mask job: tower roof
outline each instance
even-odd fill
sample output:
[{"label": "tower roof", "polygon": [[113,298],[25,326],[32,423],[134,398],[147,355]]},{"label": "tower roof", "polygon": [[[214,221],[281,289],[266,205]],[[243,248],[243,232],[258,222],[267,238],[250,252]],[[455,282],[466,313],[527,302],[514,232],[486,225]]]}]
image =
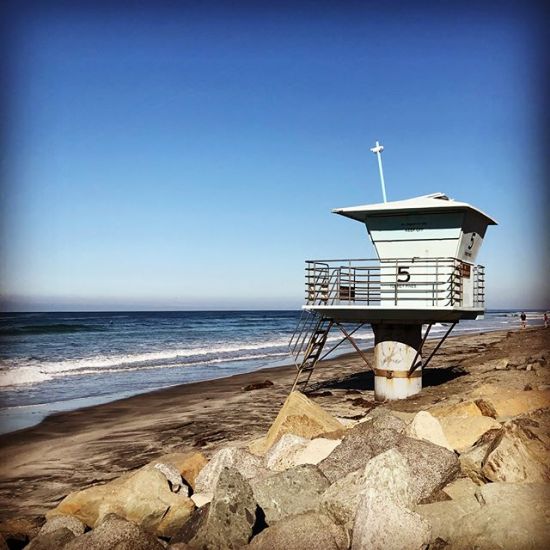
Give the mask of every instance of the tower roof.
[{"label": "tower roof", "polygon": [[471,210],[483,217],[488,225],[497,225],[496,221],[480,210],[466,203],[451,199],[446,195],[442,193],[432,193],[434,194],[425,195],[404,200],[339,208],[333,209],[332,212],[365,223],[368,217],[379,215],[386,215],[410,213],[424,213],[438,211],[443,212],[462,211]]}]

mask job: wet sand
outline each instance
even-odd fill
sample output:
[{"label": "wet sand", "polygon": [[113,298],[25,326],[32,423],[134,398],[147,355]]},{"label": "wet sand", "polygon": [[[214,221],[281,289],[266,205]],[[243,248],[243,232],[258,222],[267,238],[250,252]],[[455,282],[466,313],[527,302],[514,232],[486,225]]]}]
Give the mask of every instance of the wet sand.
[{"label": "wet sand", "polygon": [[[296,372],[293,366],[266,369],[216,380],[173,387],[75,411],[52,415],[36,426],[0,437],[3,460],[0,469],[0,518],[41,515],[54,506],[69,492],[118,477],[121,472],[137,468],[161,454],[178,451],[200,450],[209,455],[218,448],[229,443],[241,443],[261,436],[269,427],[289,392]],[[512,386],[524,384],[526,380],[541,384],[540,373],[520,371],[485,371],[477,367],[493,359],[521,357],[550,349],[550,330],[530,329],[524,331],[478,333],[449,338],[423,374],[424,389],[421,394],[388,406],[396,410],[414,411],[470,389],[496,376],[506,378]],[[374,407],[373,376],[357,354],[347,354],[319,364],[312,378],[309,396],[331,413],[342,418],[358,418]],[[242,387],[266,380],[274,382],[272,387],[245,392]],[[436,343],[427,342],[425,356]],[[365,354],[372,365],[372,349]]]}]

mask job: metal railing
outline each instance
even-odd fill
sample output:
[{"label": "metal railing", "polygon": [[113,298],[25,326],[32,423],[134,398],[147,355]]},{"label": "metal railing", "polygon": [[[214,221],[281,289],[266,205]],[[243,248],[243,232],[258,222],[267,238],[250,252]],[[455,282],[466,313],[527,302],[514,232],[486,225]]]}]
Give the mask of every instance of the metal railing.
[{"label": "metal railing", "polygon": [[484,267],[465,263],[455,258],[400,258],[383,260],[373,259],[316,260],[306,261],[306,304],[311,305],[348,305],[413,307],[417,306],[450,307],[483,307],[485,294]]}]

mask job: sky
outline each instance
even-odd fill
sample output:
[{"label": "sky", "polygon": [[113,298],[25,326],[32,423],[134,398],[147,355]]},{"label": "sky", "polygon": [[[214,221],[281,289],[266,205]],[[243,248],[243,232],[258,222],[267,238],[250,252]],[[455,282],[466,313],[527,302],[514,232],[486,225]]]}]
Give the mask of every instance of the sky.
[{"label": "sky", "polygon": [[49,2],[5,3],[2,69],[2,183],[0,273],[2,305],[5,310],[268,309],[298,308],[303,301],[304,260],[318,258],[363,258],[376,256],[363,225],[330,213],[333,208],[382,201],[376,159],[368,149],[381,140],[388,201],[440,191],[485,211],[500,223],[488,229],[478,262],[486,266],[488,308],[549,308],[547,275],[549,267],[546,106],[544,19],[534,3],[473,3],[395,2],[385,9],[380,3],[282,2],[146,2],[75,3]]}]

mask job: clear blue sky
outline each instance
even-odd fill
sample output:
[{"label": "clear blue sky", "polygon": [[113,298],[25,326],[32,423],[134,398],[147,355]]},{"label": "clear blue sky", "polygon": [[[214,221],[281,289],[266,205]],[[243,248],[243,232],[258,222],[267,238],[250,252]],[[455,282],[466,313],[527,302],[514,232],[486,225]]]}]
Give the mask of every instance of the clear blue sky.
[{"label": "clear blue sky", "polygon": [[478,261],[487,267],[488,307],[547,307],[548,234],[543,164],[542,22],[528,4],[521,10],[484,2],[440,9],[433,3],[392,3],[392,10],[379,9],[379,4],[293,3],[274,8],[265,3],[111,3],[112,8],[75,8],[54,1],[9,8],[4,92],[5,145],[2,157],[2,292],[5,306],[14,309],[99,309],[278,308],[299,307],[303,297],[303,262],[306,258],[373,257],[364,226],[330,213],[331,208],[381,201],[376,160],[369,149],[377,138],[385,145],[384,162],[389,201],[439,191],[483,209],[501,223],[489,229]]}]

